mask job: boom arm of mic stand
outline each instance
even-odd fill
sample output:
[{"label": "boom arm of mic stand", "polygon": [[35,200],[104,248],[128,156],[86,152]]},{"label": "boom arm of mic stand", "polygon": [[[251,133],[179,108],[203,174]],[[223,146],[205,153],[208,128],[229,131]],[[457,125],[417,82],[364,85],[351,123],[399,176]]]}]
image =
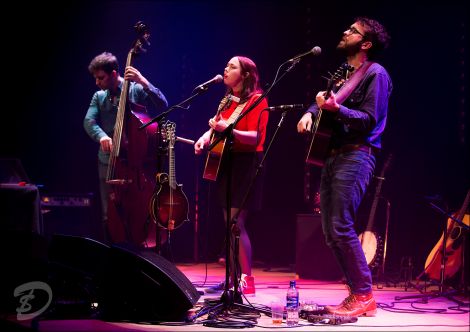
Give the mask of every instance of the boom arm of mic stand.
[{"label": "boom arm of mic stand", "polygon": [[468,225],[467,225],[463,222],[457,218],[449,214],[441,208],[435,204],[431,202],[429,202],[429,205],[436,210],[440,212],[444,215],[456,222],[460,225],[466,230],[468,231],[470,229]]},{"label": "boom arm of mic stand", "polygon": [[193,99],[197,96],[207,91],[207,89],[199,89],[199,90],[188,98],[184,100],[178,104],[172,106],[152,119],[148,122],[144,124],[139,127],[139,130],[141,130],[152,124],[161,120],[168,114],[172,111],[177,108],[185,108],[185,109],[189,108],[189,104],[187,108],[181,106],[187,103]]},{"label": "boom arm of mic stand", "polygon": [[226,138],[230,135],[232,134],[233,126],[234,128],[234,123],[230,124],[229,124],[226,129],[225,129],[221,132],[220,133],[208,147],[207,150],[210,151],[222,140]]}]

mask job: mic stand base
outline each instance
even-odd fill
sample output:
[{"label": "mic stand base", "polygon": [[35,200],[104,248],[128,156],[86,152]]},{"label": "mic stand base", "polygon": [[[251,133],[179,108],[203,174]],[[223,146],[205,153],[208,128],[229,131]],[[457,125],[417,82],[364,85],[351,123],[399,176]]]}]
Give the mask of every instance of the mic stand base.
[{"label": "mic stand base", "polygon": [[[234,247],[231,251],[232,227],[232,222],[234,223],[233,227],[236,227],[236,222],[239,214],[242,210],[250,193],[254,181],[257,177],[277,133],[281,126],[286,115],[286,111],[283,112],[277,128],[251,181],[235,216],[231,216],[232,201],[231,193],[232,161],[233,129],[237,123],[262,101],[279,80],[291,70],[300,61],[293,61],[288,69],[276,80],[271,85],[253,104],[222,132],[218,139],[211,143],[207,150],[211,151],[217,143],[226,138],[227,167],[226,204],[226,270],[225,289],[220,299],[220,303],[209,308],[203,308],[192,320],[207,312],[208,314],[208,319],[214,319],[221,311],[225,310],[229,311],[234,308],[241,308],[258,313],[264,313],[269,316],[271,315],[270,310],[265,310],[248,305],[242,304],[242,295],[238,289],[238,277],[237,273],[239,237],[235,236]],[[227,323],[226,318],[224,320],[219,327],[228,327],[230,326],[238,328],[255,326],[252,321],[248,321],[244,324],[238,319],[234,322],[236,326]],[[233,281],[234,285],[233,290],[229,290],[229,279],[230,273],[233,277]],[[218,327],[216,323],[212,322],[203,324],[206,326]],[[283,67],[288,61],[279,66]],[[233,271],[229,271],[230,267],[232,267]],[[229,315],[225,312],[224,317]]]}]

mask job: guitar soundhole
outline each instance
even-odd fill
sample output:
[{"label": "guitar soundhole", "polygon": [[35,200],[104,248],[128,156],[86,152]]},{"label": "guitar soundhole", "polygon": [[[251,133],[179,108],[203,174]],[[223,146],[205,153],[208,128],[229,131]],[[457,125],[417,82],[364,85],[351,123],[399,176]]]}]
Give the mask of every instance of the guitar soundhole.
[{"label": "guitar soundhole", "polygon": [[460,236],[461,232],[461,227],[459,226],[457,226],[451,231],[450,238],[454,240],[458,238]]},{"label": "guitar soundhole", "polygon": [[461,245],[463,240],[463,237],[458,237],[452,244],[452,246],[451,246],[453,250],[457,250]]}]

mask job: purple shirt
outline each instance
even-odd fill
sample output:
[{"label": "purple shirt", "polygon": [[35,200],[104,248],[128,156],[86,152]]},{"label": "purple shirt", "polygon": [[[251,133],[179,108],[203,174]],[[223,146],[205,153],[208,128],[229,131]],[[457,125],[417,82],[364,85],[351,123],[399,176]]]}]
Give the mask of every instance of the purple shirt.
[{"label": "purple shirt", "polygon": [[[364,144],[379,149],[381,148],[381,136],[385,128],[388,109],[388,102],[393,88],[391,79],[385,68],[377,63],[373,63],[366,72],[362,80],[340,107],[339,111],[335,113],[323,111],[322,117],[330,117],[332,133],[330,144],[330,148],[338,148],[347,144]],[[318,106],[314,102],[307,111],[316,115],[318,111]]]}]

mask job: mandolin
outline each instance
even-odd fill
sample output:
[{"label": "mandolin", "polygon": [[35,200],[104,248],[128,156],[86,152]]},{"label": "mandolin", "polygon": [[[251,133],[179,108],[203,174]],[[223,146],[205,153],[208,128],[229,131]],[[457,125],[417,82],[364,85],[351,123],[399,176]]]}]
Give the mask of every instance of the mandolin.
[{"label": "mandolin", "polygon": [[177,184],[175,172],[175,159],[174,146],[176,138],[175,131],[175,123],[168,121],[162,127],[163,140],[168,142],[169,168],[169,174],[165,173],[157,173],[157,188],[152,197],[149,206],[150,214],[154,222],[161,227],[170,231],[177,229],[185,222],[189,220],[188,215],[188,201],[186,196],[182,189],[182,184]]},{"label": "mandolin", "polygon": [[[445,267],[444,274],[444,279],[450,278],[458,272],[462,265],[463,248],[462,244],[464,236],[466,236],[466,232],[459,223],[455,222],[452,218],[449,218],[446,225],[447,237],[445,248],[446,258],[445,265],[441,267],[442,263],[444,240],[444,231],[437,243],[431,251],[426,260],[424,272],[430,279],[440,280],[441,272],[441,268]],[[466,213],[470,200],[470,190],[469,190],[462,206],[458,212],[453,215],[453,217],[461,221],[468,226],[470,222],[470,215]]]}]

